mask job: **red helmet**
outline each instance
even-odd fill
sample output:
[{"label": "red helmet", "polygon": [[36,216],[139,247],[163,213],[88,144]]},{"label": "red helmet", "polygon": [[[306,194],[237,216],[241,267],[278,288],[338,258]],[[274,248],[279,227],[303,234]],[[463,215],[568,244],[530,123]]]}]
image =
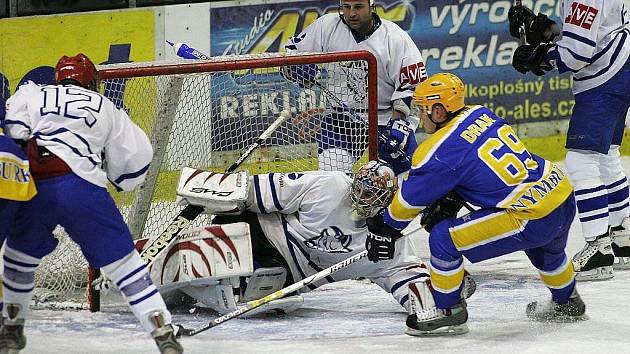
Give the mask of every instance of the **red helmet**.
[{"label": "red helmet", "polygon": [[65,80],[73,80],[77,82],[82,86],[89,89],[96,90],[96,87],[98,79],[98,73],[95,66],[89,58],[82,53],[80,53],[73,57],[63,56],[58,62],[55,68],[55,82],[58,84]]}]

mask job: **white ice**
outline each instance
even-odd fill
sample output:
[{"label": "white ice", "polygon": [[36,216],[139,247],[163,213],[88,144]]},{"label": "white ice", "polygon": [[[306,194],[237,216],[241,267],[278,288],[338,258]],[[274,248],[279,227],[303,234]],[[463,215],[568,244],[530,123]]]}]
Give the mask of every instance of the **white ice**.
[{"label": "white ice", "polygon": [[[589,321],[566,324],[539,323],[528,320],[524,312],[526,304],[532,300],[547,299],[550,295],[522,252],[475,264],[468,264],[467,268],[475,277],[478,287],[477,292],[468,301],[470,333],[461,336],[421,338],[404,335],[406,314],[392,298],[374,285],[356,281],[347,281],[329,285],[304,295],[305,301],[303,308],[291,314],[280,317],[256,319],[235,319],[198,335],[181,340],[186,353],[335,353],[343,354],[360,353],[416,353],[420,352],[443,353],[630,353],[630,271],[617,271],[613,280],[578,284],[578,288],[587,306]],[[35,310],[27,323],[28,346],[22,353],[158,353],[155,344],[142,330],[130,312],[119,310],[102,312]],[[198,327],[214,318],[210,314],[196,315],[179,313],[174,315],[174,322]],[[584,243],[578,224],[574,222],[568,244],[568,252],[571,257]],[[426,233],[416,239],[426,259]],[[630,174],[630,157],[624,157],[625,172]]]}]

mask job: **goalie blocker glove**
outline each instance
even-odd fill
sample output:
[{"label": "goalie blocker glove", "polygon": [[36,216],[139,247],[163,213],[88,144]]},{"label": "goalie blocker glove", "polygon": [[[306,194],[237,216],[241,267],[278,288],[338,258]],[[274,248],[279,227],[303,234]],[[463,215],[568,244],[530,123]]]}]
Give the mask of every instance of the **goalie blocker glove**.
[{"label": "goalie blocker glove", "polygon": [[395,248],[395,242],[402,237],[402,233],[399,231],[385,224],[383,218],[383,210],[375,216],[366,220],[369,232],[367,236],[365,245],[367,252],[367,258],[371,261],[375,263],[382,260],[390,260],[394,258]]},{"label": "goalie blocker glove", "polygon": [[536,47],[529,45],[523,45],[518,47],[515,51],[513,56],[512,65],[516,70],[525,75],[529,71],[538,76],[542,76],[548,71],[552,69],[552,66],[545,62],[545,56],[549,49],[554,44],[541,44]]},{"label": "goalie blocker glove", "polygon": [[436,201],[422,211],[421,224],[427,232],[430,232],[435,225],[444,220],[450,218],[455,218],[460,210],[466,203],[456,192],[451,192]]},{"label": "goalie blocker glove", "polygon": [[315,84],[316,80],[319,71],[316,64],[304,64],[300,65],[293,65],[281,67],[280,70],[281,75],[287,80],[292,82],[298,85],[302,88],[309,88]]}]

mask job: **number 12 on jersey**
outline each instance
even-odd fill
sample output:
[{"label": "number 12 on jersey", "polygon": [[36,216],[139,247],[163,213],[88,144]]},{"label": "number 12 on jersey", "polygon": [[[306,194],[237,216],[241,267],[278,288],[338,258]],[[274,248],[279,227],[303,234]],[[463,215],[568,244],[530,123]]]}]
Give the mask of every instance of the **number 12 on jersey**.
[{"label": "number 12 on jersey", "polygon": [[71,119],[83,119],[87,126],[91,127],[96,123],[96,119],[93,113],[99,113],[101,109],[104,98],[97,93],[83,88],[72,86],[45,86],[40,89],[44,94],[40,112],[42,117],[51,114]]}]

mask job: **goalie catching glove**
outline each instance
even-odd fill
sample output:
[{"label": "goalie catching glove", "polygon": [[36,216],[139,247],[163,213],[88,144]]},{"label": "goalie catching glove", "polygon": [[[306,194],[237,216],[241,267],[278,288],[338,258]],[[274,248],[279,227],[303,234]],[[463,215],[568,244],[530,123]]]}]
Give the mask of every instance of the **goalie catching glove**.
[{"label": "goalie catching glove", "polygon": [[238,214],[245,209],[245,203],[247,199],[249,186],[249,178],[247,172],[228,173],[226,174],[184,167],[182,170],[178,184],[177,191],[177,200],[178,204],[183,205],[189,204],[204,207],[207,213],[216,214]]},{"label": "goalie catching glove", "polygon": [[375,263],[382,260],[390,260],[394,258],[396,241],[403,236],[401,232],[385,224],[383,218],[383,210],[375,216],[366,220],[369,232],[368,233],[365,246],[367,251],[367,258],[371,261]]}]

